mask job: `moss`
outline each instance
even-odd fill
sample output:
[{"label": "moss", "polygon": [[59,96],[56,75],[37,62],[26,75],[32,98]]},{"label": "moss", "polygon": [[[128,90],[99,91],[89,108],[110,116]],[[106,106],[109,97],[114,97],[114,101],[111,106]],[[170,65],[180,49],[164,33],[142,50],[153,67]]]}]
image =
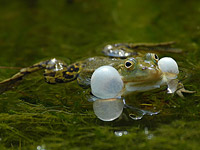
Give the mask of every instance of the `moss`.
[{"label": "moss", "polygon": [[[133,105],[147,109],[155,108],[158,110],[162,110],[160,114],[155,116],[146,116],[141,120],[136,121],[128,119],[117,120],[112,122],[103,122],[96,118],[93,112],[92,104],[87,101],[88,91],[78,86],[76,81],[64,84],[50,85],[44,82],[41,71],[28,75],[14,87],[0,95],[0,150],[25,149],[46,149],[50,150],[61,149],[71,149],[75,150],[84,149],[136,149],[140,150],[164,149],[168,150],[175,149],[199,149],[200,98],[199,97],[200,55],[199,44],[200,26],[199,9],[200,1],[195,0],[185,1],[180,0],[170,1],[164,1],[154,0],[148,1],[126,0],[95,1],[91,0],[64,0],[56,1],[50,0],[46,1],[32,0],[12,0],[8,1],[0,1],[0,66],[16,67],[16,69],[0,68],[0,80],[8,78],[19,70],[18,67],[24,67],[29,66],[39,61],[55,57],[66,61],[68,64],[91,56],[102,55],[101,50],[104,45],[109,43],[124,42],[147,42],[178,41],[177,47],[184,49],[180,55],[167,53],[158,54],[160,57],[165,56],[170,56],[176,59],[183,72],[181,77],[186,88],[191,90],[195,90],[198,92],[192,95],[186,94],[184,99],[174,96],[168,95],[161,89],[136,95],[131,95],[126,98],[127,102]],[[129,134],[117,137],[115,131],[127,131]],[[152,104],[152,108],[140,104],[148,104]],[[2,86],[0,91],[5,90]]]}]

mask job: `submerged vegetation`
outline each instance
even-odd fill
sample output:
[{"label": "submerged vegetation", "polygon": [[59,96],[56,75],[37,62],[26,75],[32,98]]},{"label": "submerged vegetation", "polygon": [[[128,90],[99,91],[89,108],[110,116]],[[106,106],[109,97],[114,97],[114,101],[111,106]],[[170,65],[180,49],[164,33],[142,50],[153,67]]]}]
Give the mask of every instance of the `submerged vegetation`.
[{"label": "submerged vegetation", "polygon": [[[200,129],[200,96],[199,91],[200,85],[199,75],[200,63],[200,17],[200,1],[195,0],[187,1],[178,0],[170,1],[148,0],[150,1],[124,0],[97,1],[89,0],[63,0],[56,2],[52,0],[45,1],[33,0],[17,0],[6,1],[0,0],[0,66],[5,66],[0,69],[0,80],[3,80],[18,72],[18,68],[29,66],[42,60],[56,57],[69,63],[89,57],[102,55],[100,50],[105,44],[121,42],[152,42],[177,41],[176,47],[181,47],[183,51],[180,55],[169,53],[160,53],[159,57],[168,56],[172,57],[177,61],[180,68],[183,82],[187,89],[198,91],[194,94],[185,94],[185,99],[182,99],[176,95],[168,95],[164,89],[161,89],[140,94],[127,96],[127,102],[132,105],[143,108],[161,110],[160,114],[153,116],[145,116],[143,119],[136,121],[126,118],[116,120],[112,122],[105,122],[101,121],[93,114],[92,103],[87,101],[87,96],[90,91],[79,87],[75,81],[69,83],[52,85],[45,83],[41,71],[36,72],[27,76],[13,87],[0,95],[0,150],[19,149],[35,149],[39,150],[72,149],[143,149],[185,149],[199,149]],[[9,67],[15,67],[10,70]],[[4,90],[2,86],[0,90]]]}]

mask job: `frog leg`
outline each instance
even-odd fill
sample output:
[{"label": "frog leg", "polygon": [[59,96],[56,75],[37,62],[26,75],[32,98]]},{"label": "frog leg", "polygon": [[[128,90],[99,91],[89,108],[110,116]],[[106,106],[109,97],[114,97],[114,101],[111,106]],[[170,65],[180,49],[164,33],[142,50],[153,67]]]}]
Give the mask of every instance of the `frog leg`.
[{"label": "frog leg", "polygon": [[181,93],[194,93],[197,91],[190,91],[185,89],[183,84],[180,82],[179,82],[177,87],[176,94],[178,95],[182,98],[184,98],[183,94]]},{"label": "frog leg", "polygon": [[25,68],[23,68],[17,73],[10,78],[7,79],[0,82],[0,84],[9,83],[15,81],[21,80],[24,76],[28,74],[44,68],[45,68],[47,64],[49,61],[48,59],[47,61],[43,61],[35,64],[29,67]]},{"label": "frog leg", "polygon": [[82,67],[81,63],[78,62],[67,66],[67,64],[59,60],[53,59],[47,64],[47,65],[45,69],[44,76],[46,82],[52,84],[58,83],[62,83],[69,82],[75,80],[78,76],[82,68]]},{"label": "frog leg", "polygon": [[182,52],[182,49],[170,47],[176,43],[174,41],[170,41],[170,42],[153,43],[131,43],[127,45],[132,49],[138,50],[149,51],[154,51],[165,52],[180,53]]},{"label": "frog leg", "polygon": [[138,53],[133,51],[134,50],[131,50],[129,46],[127,45],[129,44],[118,43],[120,44],[106,45],[102,51],[104,54],[105,55],[111,57],[127,58],[128,57],[134,55],[138,55]]},{"label": "frog leg", "polygon": [[109,45],[105,46],[102,52],[107,56],[114,57],[126,58],[130,56],[137,55],[138,55],[138,52],[136,51],[153,51],[168,52],[179,53],[183,51],[180,49],[170,47],[176,42],[163,42],[161,43],[121,43]]},{"label": "frog leg", "polygon": [[21,69],[20,72],[19,72],[10,78],[0,82],[0,84],[9,83],[20,80],[26,75],[39,70],[41,69],[45,69],[44,76],[46,82],[49,83],[59,83],[68,82],[76,79],[81,69],[79,63],[77,63],[67,66],[67,64],[61,61],[54,58],[55,59],[52,59],[40,62],[33,65],[29,67]]},{"label": "frog leg", "polygon": [[77,79],[78,84],[82,87],[85,88],[89,88],[90,86],[91,81],[91,77],[94,71],[93,69],[89,70],[91,69],[87,69],[86,71],[82,70],[82,71],[79,75]]},{"label": "frog leg", "polygon": [[171,80],[167,83],[168,85],[168,89],[167,87],[168,93],[175,93],[182,98],[184,98],[183,94],[181,93],[194,93],[197,91],[190,91],[185,89],[183,84],[177,79],[173,79]]}]

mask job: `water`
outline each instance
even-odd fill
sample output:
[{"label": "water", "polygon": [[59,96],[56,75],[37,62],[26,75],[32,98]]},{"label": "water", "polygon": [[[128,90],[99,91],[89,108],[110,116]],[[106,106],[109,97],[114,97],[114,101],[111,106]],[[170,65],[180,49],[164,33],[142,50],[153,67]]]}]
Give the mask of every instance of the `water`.
[{"label": "water", "polygon": [[[83,89],[77,85],[76,81],[65,84],[50,85],[44,82],[41,71],[29,75],[11,90],[6,92],[0,96],[0,149],[45,149],[49,150],[62,149],[140,149],[195,149],[199,149],[200,129],[199,125],[200,121],[199,113],[200,108],[199,87],[200,52],[199,48],[200,40],[200,1],[194,0],[189,1],[177,0],[162,1],[156,0],[141,1],[133,0],[103,0],[99,1],[91,0],[78,0],[70,1],[64,0],[58,1],[18,0],[6,1],[0,0],[0,66],[15,67],[27,67],[39,61],[51,58],[58,58],[70,63],[89,57],[102,55],[101,51],[102,47],[109,43],[126,42],[153,42],[174,41],[178,42],[176,46],[183,49],[183,53],[179,55],[170,53],[163,53],[159,54],[160,58],[166,56],[172,57],[177,61],[179,66],[185,73],[187,77],[183,82],[186,88],[190,90],[197,90],[195,94],[185,94],[185,99],[169,95],[163,89],[136,95],[131,95],[126,98],[126,102],[142,109],[160,111],[159,115],[146,116],[139,120],[132,120],[124,114],[123,118],[112,122],[104,122],[99,120],[93,112],[92,103],[87,101],[88,90]],[[14,69],[1,68],[0,71],[0,80],[6,79],[18,71],[18,68]]]}]

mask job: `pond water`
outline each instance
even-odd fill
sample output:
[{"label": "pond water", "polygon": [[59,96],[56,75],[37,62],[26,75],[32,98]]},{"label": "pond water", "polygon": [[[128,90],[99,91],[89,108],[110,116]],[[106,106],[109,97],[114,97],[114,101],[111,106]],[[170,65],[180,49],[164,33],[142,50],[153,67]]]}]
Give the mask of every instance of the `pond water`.
[{"label": "pond water", "polygon": [[[139,120],[135,120],[128,118],[124,113],[124,117],[111,122],[103,122],[96,117],[93,111],[92,103],[87,101],[87,96],[90,91],[79,87],[76,81],[68,83],[52,85],[45,83],[42,75],[43,71],[36,72],[27,76],[13,87],[0,95],[0,150],[17,149],[34,149],[38,150],[75,149],[143,149],[185,149],[199,149],[200,131],[200,100],[199,95],[200,82],[199,78],[200,60],[200,1],[196,0],[170,0],[166,1],[154,0],[141,1],[135,0],[62,0],[58,1],[48,0],[41,1],[37,0],[12,0],[6,1],[0,0],[0,67],[0,81],[10,77],[17,72],[20,68],[29,66],[40,61],[55,57],[65,61],[69,64],[79,60],[94,56],[104,56],[101,52],[103,46],[110,43],[129,43],[176,41],[176,47],[183,49],[182,54],[164,53],[159,53],[159,57],[169,56],[174,58],[182,71],[182,81],[187,89],[198,91],[194,94],[185,94],[185,99],[182,99],[176,95],[173,96],[166,93],[165,89],[161,89],[143,93],[127,96],[126,99],[129,104],[149,110],[161,111],[158,115],[146,116]],[[4,87],[0,87],[2,91]]]}]

